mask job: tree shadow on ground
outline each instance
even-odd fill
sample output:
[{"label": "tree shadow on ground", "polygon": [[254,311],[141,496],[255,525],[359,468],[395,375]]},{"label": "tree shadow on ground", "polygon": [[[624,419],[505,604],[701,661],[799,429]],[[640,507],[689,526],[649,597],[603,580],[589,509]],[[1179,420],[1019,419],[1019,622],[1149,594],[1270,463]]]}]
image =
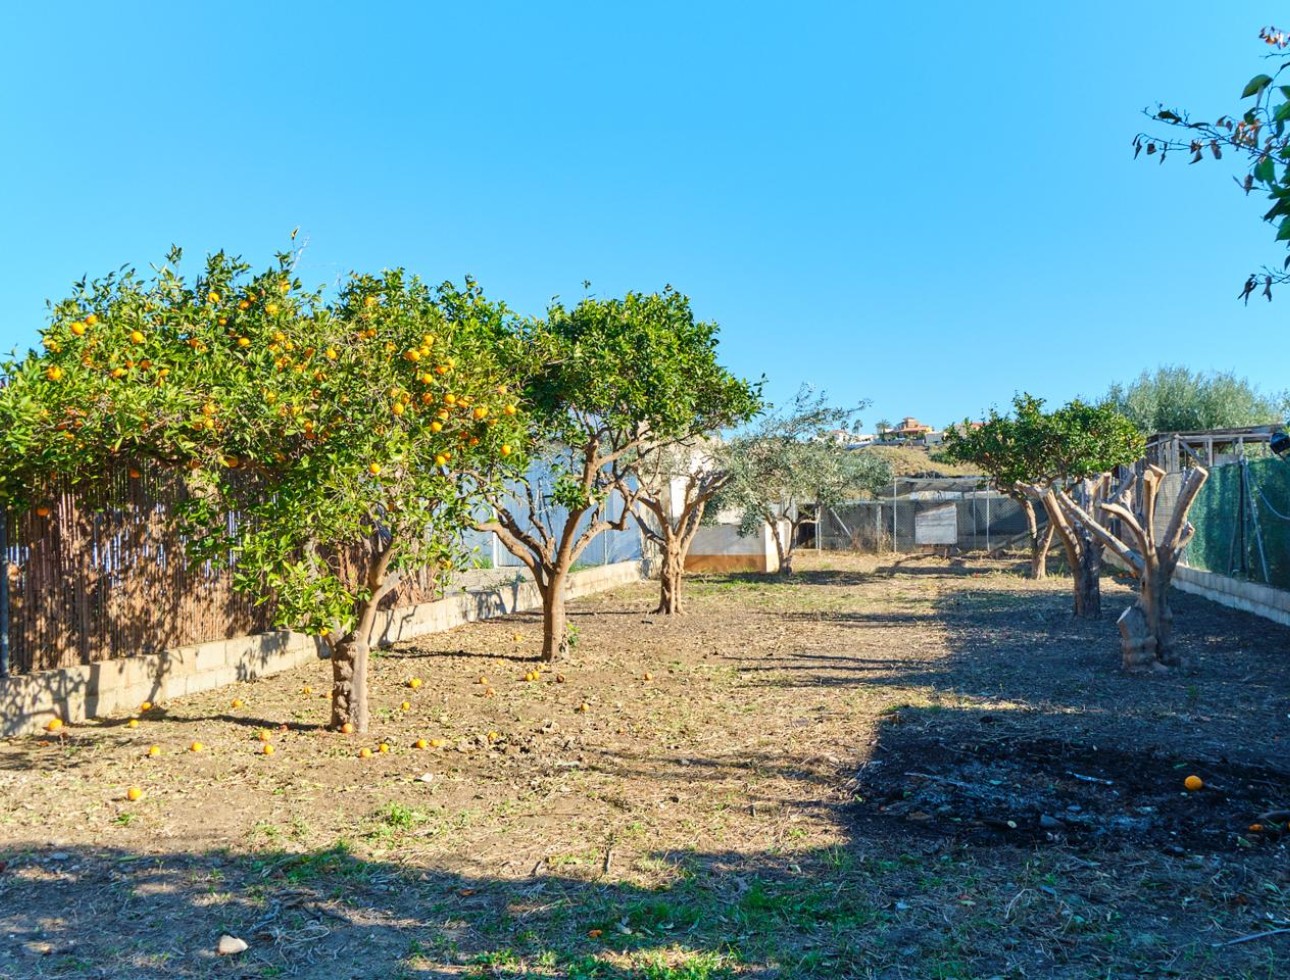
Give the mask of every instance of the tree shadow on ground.
[{"label": "tree shadow on ground", "polygon": [[[811,976],[852,976],[874,954],[861,927],[882,918],[883,897],[856,886],[838,895],[839,877],[857,875],[853,862],[837,851],[792,859],[729,853],[662,852],[650,856],[657,883],[630,883],[599,874],[543,869],[526,878],[506,879],[439,870],[397,860],[364,859],[342,844],[322,850],[239,854],[223,851],[142,853],[111,848],[37,848],[9,853],[0,892],[4,902],[0,973],[6,976],[156,977],[442,978],[454,977],[705,978],[785,975],[757,964],[779,959],[801,964]],[[228,959],[215,954],[223,933],[245,940],[248,950]],[[827,882],[813,875],[817,865],[835,872]]]}]

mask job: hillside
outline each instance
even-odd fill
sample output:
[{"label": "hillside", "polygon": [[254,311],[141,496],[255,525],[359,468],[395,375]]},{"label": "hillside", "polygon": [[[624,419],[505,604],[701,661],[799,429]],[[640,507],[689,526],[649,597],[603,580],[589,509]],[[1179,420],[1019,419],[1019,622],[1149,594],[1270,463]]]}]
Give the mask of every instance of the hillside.
[{"label": "hillside", "polygon": [[978,471],[974,466],[935,460],[926,448],[915,446],[891,446],[873,445],[859,451],[873,454],[887,461],[896,477],[943,477],[976,475]]}]

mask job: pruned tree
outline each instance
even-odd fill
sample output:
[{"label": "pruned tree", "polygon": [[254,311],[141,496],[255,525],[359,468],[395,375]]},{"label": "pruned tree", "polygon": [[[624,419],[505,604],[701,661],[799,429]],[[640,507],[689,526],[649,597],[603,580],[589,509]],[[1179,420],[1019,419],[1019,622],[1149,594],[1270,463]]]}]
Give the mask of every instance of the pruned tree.
[{"label": "pruned tree", "polygon": [[716,499],[720,509],[736,509],[741,513],[740,532],[746,535],[767,526],[775,543],[780,574],[791,575],[799,527],[816,522],[822,509],[870,495],[892,480],[889,463],[873,454],[849,449],[833,435],[836,430],[855,427],[857,414],[867,403],[851,408],[831,407],[824,392],[817,394],[804,385],[789,408],[769,415],[751,431],[725,442],[721,455],[730,477]]},{"label": "pruned tree", "polygon": [[129,274],[79,286],[75,295],[55,305],[42,352],[15,366],[0,401],[19,408],[19,423],[0,435],[6,449],[22,447],[24,461],[6,472],[0,493],[21,503],[48,476],[59,475],[91,483],[109,458],[150,459],[185,472],[190,498],[182,513],[192,559],[230,562],[235,587],[273,604],[275,623],[323,637],[330,649],[333,674],[331,725],[368,726],[366,674],[372,628],[382,601],[413,569],[451,570],[480,492],[504,475],[523,423],[508,387],[501,351],[511,335],[504,308],[488,302],[473,283],[434,290],[399,271],[350,278],[333,303],[303,289],[293,274],[290,254],[260,275],[222,253],[209,258],[204,274],[189,282],[177,273],[178,251],[149,283]]},{"label": "pruned tree", "polygon": [[[1173,643],[1173,616],[1168,603],[1168,591],[1182,553],[1195,531],[1186,518],[1209,473],[1202,466],[1187,470],[1162,533],[1157,533],[1160,517],[1156,510],[1165,471],[1153,465],[1146,465],[1136,472],[1115,499],[1098,503],[1098,511],[1119,521],[1119,534],[1060,490],[1054,492],[1059,511],[1084,527],[1117,555],[1140,586],[1137,601],[1119,616],[1123,668],[1133,671],[1177,666],[1180,662]],[[1132,509],[1127,501],[1137,501]]]},{"label": "pruned tree", "polygon": [[554,303],[544,320],[527,324],[521,332],[527,350],[538,351],[543,365],[524,384],[529,417],[527,448],[545,463],[522,479],[518,496],[492,495],[496,515],[479,526],[496,533],[504,546],[531,571],[543,601],[543,659],[550,662],[568,651],[565,599],[570,571],[589,544],[605,531],[625,529],[639,499],[648,494],[634,474],[641,452],[718,430],[752,416],[760,405],[757,387],[732,376],[717,363],[717,325],[694,320],[688,298],[669,287],[659,294],[628,293],[623,299],[586,299],[571,309]]},{"label": "pruned tree", "polygon": [[[1091,511],[1107,495],[1110,471],[1138,460],[1144,451],[1143,437],[1131,423],[1108,406],[1093,406],[1077,400],[1051,413],[1043,412],[1043,400],[1025,393],[1014,397],[1011,417],[993,411],[985,424],[974,429],[969,422],[947,434],[947,452],[956,460],[980,464],[997,488],[1012,495],[1022,494],[1024,506],[1033,500],[1044,506],[1051,527],[1061,541],[1073,574],[1073,613],[1080,618],[1099,618],[1101,611],[1100,574],[1103,543],[1080,523],[1070,521],[1057,506],[1058,491],[1072,495]],[[1039,577],[1046,553],[1032,513],[1029,522],[1032,544],[1032,574]]]}]

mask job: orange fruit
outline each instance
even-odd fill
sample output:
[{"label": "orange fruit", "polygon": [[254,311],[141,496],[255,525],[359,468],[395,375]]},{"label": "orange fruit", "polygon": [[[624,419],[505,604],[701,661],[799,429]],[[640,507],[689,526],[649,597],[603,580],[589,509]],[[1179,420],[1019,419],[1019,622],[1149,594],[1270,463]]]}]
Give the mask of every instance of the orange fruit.
[{"label": "orange fruit", "polygon": [[273,745],[267,742],[265,742],[262,747],[261,752],[265,755],[272,755],[275,751]]},{"label": "orange fruit", "polygon": [[146,754],[149,757],[156,757],[161,754],[161,750],[160,746],[154,744],[149,747]]},{"label": "orange fruit", "polygon": [[649,672],[645,672],[643,675],[643,680],[648,681],[652,680],[652,674]]},{"label": "orange fruit", "polygon": [[411,707],[411,703],[407,701],[401,702],[400,709],[402,711],[408,711]]},{"label": "orange fruit", "polygon": [[371,749],[367,747],[364,747],[359,750],[358,755],[359,759],[366,759],[371,757],[372,755]]},{"label": "orange fruit", "polygon": [[381,471],[380,465],[376,463],[371,463],[368,467],[369,473],[372,475],[379,475]]},{"label": "orange fruit", "polygon": [[209,291],[207,298],[207,302],[211,304],[218,304],[220,301],[220,297],[218,293],[214,291]]},{"label": "orange fruit", "polygon": [[131,342],[137,345],[143,343],[145,339],[145,335],[139,330],[135,330],[130,333],[129,338]]},{"label": "orange fruit", "polygon": [[429,743],[424,739],[417,739],[414,743],[414,747],[418,749],[426,749]]},{"label": "orange fruit", "polygon": [[43,518],[48,517],[51,512],[50,507],[42,505],[35,508],[36,515]]},{"label": "orange fruit", "polygon": [[494,688],[490,686],[486,688],[484,693],[486,697],[493,697],[496,693]]},{"label": "orange fruit", "polygon": [[141,473],[138,469],[131,468],[129,471],[129,476],[133,479],[137,479],[141,477]]},{"label": "orange fruit", "polygon": [[378,752],[383,753],[388,753],[390,750],[390,746],[386,743],[383,742],[378,745]]},{"label": "orange fruit", "polygon": [[518,410],[514,404],[509,404],[504,407],[503,411],[505,415],[510,416],[514,416]]},{"label": "orange fruit", "polygon": [[82,322],[78,321],[72,323],[70,327],[72,333],[77,336],[83,335],[86,331],[86,325]]},{"label": "orange fruit", "polygon": [[142,713],[144,713],[152,709],[153,705],[150,701],[145,701],[141,703],[139,711]]},{"label": "orange fruit", "polygon": [[395,402],[390,409],[395,416],[402,416],[406,410],[405,405],[401,402]]},{"label": "orange fruit", "polygon": [[342,734],[352,734],[354,731],[354,726],[351,722],[346,722],[341,725],[340,730]]},{"label": "orange fruit", "polygon": [[448,461],[448,457],[444,454],[436,454],[435,460],[435,464],[441,467],[446,465]]},{"label": "orange fruit", "polygon": [[270,315],[276,315],[279,310],[278,304],[270,302],[265,307],[266,312]]},{"label": "orange fruit", "polygon": [[55,382],[59,381],[63,376],[63,369],[55,365],[48,368],[45,373],[48,380]]},{"label": "orange fruit", "polygon": [[422,681],[418,678],[414,677],[408,681],[408,687],[414,690],[419,689],[422,685]]},{"label": "orange fruit", "polygon": [[143,789],[137,786],[131,786],[127,791],[126,796],[131,801],[138,801],[142,799],[144,795]]},{"label": "orange fruit", "polygon": [[256,736],[261,742],[267,742],[270,738],[270,734],[268,730],[262,729],[257,731]]},{"label": "orange fruit", "polygon": [[481,675],[479,678],[477,683],[481,685],[488,685],[488,680],[486,676]]},{"label": "orange fruit", "polygon": [[435,738],[430,740],[429,745],[433,748],[440,748],[444,747],[448,744],[446,739],[440,738]]},{"label": "orange fruit", "polygon": [[502,444],[500,451],[503,456],[507,456],[511,454],[512,450],[511,446],[508,444]]},{"label": "orange fruit", "polygon": [[205,746],[199,741],[194,741],[189,748],[191,752],[196,753],[204,751]]},{"label": "orange fruit", "polygon": [[126,726],[128,728],[137,728],[139,724],[139,719],[132,717],[127,721]]},{"label": "orange fruit", "polygon": [[1193,792],[1201,790],[1204,786],[1203,780],[1199,777],[1195,775],[1188,775],[1184,781],[1184,786],[1188,791]]},{"label": "orange fruit", "polygon": [[585,713],[590,710],[590,706],[588,702],[583,701],[576,710],[580,712]]},{"label": "orange fruit", "polygon": [[302,694],[307,696],[313,694],[310,686],[307,685],[302,688]]},{"label": "orange fruit", "polygon": [[244,336],[240,336],[237,341],[237,345],[242,348],[248,347],[252,344],[249,338]]},{"label": "orange fruit", "polygon": [[236,709],[243,707],[243,701],[240,699],[234,699],[231,703],[231,708]]},{"label": "orange fruit", "polygon": [[92,326],[98,322],[98,319],[96,315],[91,313],[85,318],[85,322],[88,326]]},{"label": "orange fruit", "polygon": [[44,727],[46,731],[51,733],[61,731],[64,726],[63,721],[59,718],[56,717],[49,720]]},{"label": "orange fruit", "polygon": [[484,419],[488,414],[488,410],[487,406],[479,406],[474,409],[473,416],[476,419]]}]

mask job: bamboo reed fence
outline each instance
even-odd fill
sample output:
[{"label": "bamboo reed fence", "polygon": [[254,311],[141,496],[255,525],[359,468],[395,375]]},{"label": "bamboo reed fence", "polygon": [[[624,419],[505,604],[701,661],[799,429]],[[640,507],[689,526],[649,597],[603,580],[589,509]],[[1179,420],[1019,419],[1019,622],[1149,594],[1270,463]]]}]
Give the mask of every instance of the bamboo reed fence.
[{"label": "bamboo reed fence", "polygon": [[[193,567],[186,558],[182,539],[171,525],[171,516],[186,492],[183,480],[168,470],[122,465],[110,469],[103,494],[91,503],[56,485],[42,504],[18,517],[7,514],[5,560],[9,599],[9,671],[18,674],[146,654],[186,645],[262,632],[272,628],[273,604],[233,590],[231,571],[204,565]],[[434,569],[421,569],[407,575],[382,606],[395,607],[426,601],[436,593]]]}]

